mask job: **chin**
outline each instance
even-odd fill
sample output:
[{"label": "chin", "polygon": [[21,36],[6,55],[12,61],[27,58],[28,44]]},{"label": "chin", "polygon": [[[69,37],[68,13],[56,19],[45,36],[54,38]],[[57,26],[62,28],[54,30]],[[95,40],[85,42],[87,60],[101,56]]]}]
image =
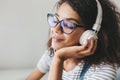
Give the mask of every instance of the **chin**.
[{"label": "chin", "polygon": [[56,45],[52,45],[52,47],[54,50],[58,50],[62,48],[64,46]]}]

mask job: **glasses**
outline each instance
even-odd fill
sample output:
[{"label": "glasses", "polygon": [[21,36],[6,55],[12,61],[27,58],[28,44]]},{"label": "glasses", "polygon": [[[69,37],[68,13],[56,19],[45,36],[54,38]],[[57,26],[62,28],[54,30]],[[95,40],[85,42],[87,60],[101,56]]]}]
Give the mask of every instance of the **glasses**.
[{"label": "glasses", "polygon": [[[69,34],[73,32],[75,28],[77,28],[77,27],[82,27],[83,28],[84,26],[81,25],[80,24],[76,24],[74,23],[76,21],[78,20],[72,19],[71,17],[70,19],[61,20],[60,22],[56,15],[53,14],[50,14],[51,13],[47,14],[47,21],[48,21],[48,23],[50,25],[51,28],[53,28],[57,26],[57,24],[59,24],[60,23],[60,27],[62,32],[66,33],[66,34]],[[73,22],[74,21],[74,22]]]}]

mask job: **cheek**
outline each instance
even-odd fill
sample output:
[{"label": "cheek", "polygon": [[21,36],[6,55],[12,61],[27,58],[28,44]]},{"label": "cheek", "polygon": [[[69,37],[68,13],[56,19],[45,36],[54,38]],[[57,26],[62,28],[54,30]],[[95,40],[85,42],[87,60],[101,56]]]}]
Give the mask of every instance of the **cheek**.
[{"label": "cheek", "polygon": [[49,32],[50,38],[52,36],[53,32],[53,28],[49,28]]},{"label": "cheek", "polygon": [[72,34],[72,35],[68,37],[68,42],[70,42],[72,44],[78,44],[79,42],[79,40],[81,36],[84,31],[82,28],[82,30],[78,29],[77,31],[76,29],[76,32]]},{"label": "cheek", "polygon": [[73,43],[74,44],[78,44],[80,36],[81,35],[76,34],[78,35],[75,35],[69,38],[69,42]]},{"label": "cheek", "polygon": [[77,45],[79,42],[80,35],[76,34],[78,35],[68,36],[66,37],[66,41],[67,45]]}]

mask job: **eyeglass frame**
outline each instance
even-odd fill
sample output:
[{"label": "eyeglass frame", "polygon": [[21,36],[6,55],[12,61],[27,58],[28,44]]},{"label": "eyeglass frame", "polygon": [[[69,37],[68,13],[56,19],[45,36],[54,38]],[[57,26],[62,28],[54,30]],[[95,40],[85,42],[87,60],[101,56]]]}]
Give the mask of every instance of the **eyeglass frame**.
[{"label": "eyeglass frame", "polygon": [[[56,27],[60,22],[60,28],[63,33],[67,34],[71,34],[75,29],[76,28],[85,28],[85,26],[83,26],[80,24],[72,23],[71,21],[71,23],[75,25],[74,27],[73,25],[73,29],[70,33],[66,33],[61,25],[61,22],[65,20],[73,20],[79,23],[79,21],[77,21],[77,20],[72,18],[59,20],[57,16],[55,15],[57,14],[53,14],[49,13],[47,15],[47,21],[51,29],[53,27],[53,28]],[[51,14],[54,18],[55,16],[58,21],[55,26],[51,26],[50,25],[48,21],[49,14],[50,16]]]}]

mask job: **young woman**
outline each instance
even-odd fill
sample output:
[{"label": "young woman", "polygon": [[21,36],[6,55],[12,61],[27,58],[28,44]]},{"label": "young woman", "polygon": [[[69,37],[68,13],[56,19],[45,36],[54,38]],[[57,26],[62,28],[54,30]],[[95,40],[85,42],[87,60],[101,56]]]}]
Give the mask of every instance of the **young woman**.
[{"label": "young woman", "polygon": [[57,5],[57,9],[54,15],[49,13],[47,16],[49,25],[50,25],[50,38],[48,42],[48,50],[43,55],[34,71],[28,76],[27,80],[37,80],[41,79],[44,74],[48,72],[49,72],[48,80],[115,80],[116,74],[116,68],[120,66],[120,36],[119,21],[118,19],[120,15],[115,12],[115,6],[107,0],[59,0]]}]

